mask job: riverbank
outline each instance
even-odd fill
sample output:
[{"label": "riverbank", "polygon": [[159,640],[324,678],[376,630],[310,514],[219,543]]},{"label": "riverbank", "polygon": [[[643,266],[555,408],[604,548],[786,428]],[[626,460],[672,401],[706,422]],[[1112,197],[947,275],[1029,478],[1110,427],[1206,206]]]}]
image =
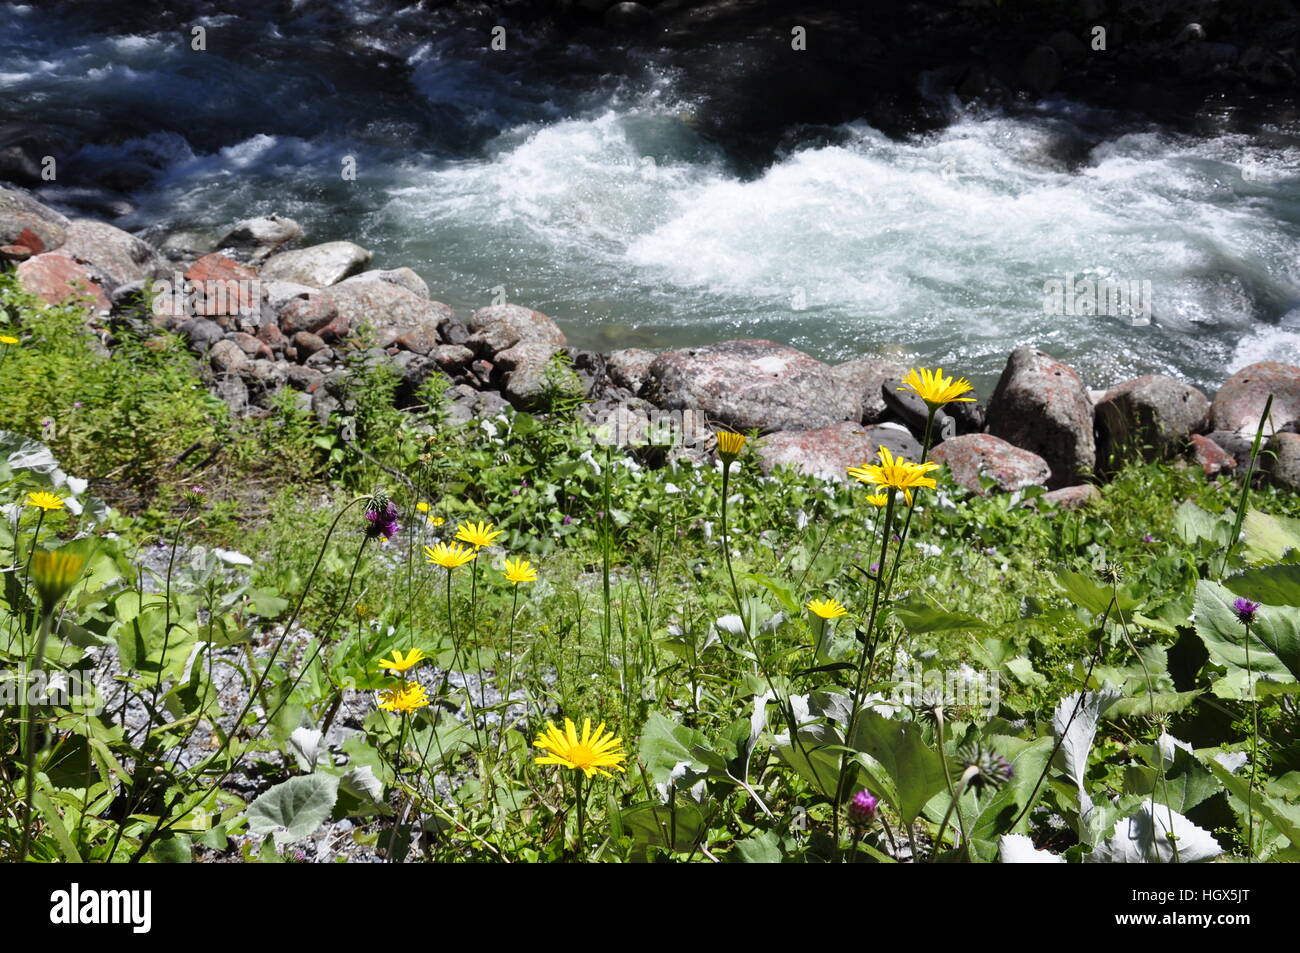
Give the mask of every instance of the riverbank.
[{"label": "riverbank", "polygon": [[[588,422],[615,426],[620,442],[643,440],[651,423],[671,422],[677,451],[703,457],[716,427],[763,434],[759,454],[766,467],[787,464],[817,477],[841,480],[883,445],[910,459],[919,458],[927,424],[925,406],[899,389],[907,364],[872,354],[831,366],[778,341],[740,339],[686,349],[594,351],[571,347],[559,325],[540,311],[501,299],[462,315],[436,298],[410,267],[375,269],[370,251],[347,241],[308,245],[296,221],[272,216],[235,223],[213,249],[170,246],[158,249],[106,223],[69,219],[18,191],[0,191],[0,254],[13,263],[20,286],[49,304],[84,300],[89,322],[102,328],[109,347],[115,334],[177,333],[201,361],[204,379],[236,417],[266,416],[287,391],[325,426],[351,427],[354,378],[381,367],[398,379],[394,394],[398,406],[418,404],[431,392],[446,400],[451,421],[492,418],[508,408],[546,414],[562,403],[580,403]],[[1129,457],[1188,459],[1210,476],[1245,468],[1267,398],[1273,400],[1260,467],[1281,485],[1300,490],[1300,368],[1273,361],[1256,362],[1229,376],[1212,395],[1166,374],[1091,382],[1044,350],[1028,344],[1011,352],[994,391],[935,418],[933,458],[949,465],[957,483],[980,492],[1042,486],[1067,505],[1081,505]]]}]

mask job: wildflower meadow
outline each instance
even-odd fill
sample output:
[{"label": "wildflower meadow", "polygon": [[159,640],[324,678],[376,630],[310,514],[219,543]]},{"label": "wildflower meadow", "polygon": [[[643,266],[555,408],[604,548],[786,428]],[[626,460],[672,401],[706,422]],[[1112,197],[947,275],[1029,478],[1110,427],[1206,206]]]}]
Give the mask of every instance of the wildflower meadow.
[{"label": "wildflower meadow", "polygon": [[84,357],[31,329],[31,313],[0,328],[0,360],[48,365],[60,384],[41,393],[0,388],[6,408],[38,400],[56,427],[0,431],[0,858],[31,862],[777,862],[846,864],[1227,862],[1300,860],[1300,560],[1300,501],[1276,487],[1132,457],[1088,508],[1070,511],[1045,500],[1042,487],[989,496],[953,484],[949,468],[929,458],[938,413],[978,396],[965,378],[918,366],[900,384],[929,411],[916,460],[881,447],[834,483],[754,461],[763,434],[713,427],[704,457],[665,462],[662,446],[617,447],[562,401],[551,412],[449,422],[437,392],[397,411],[383,389],[355,394],[356,442],[342,447],[291,408],[235,426],[199,399],[172,438],[215,432],[232,449],[219,466],[189,472],[155,439],[97,458],[94,437],[112,408],[85,425],[71,403],[88,380],[115,395],[114,361],[134,359],[131,401],[148,403],[148,381],[171,373],[168,351]]}]

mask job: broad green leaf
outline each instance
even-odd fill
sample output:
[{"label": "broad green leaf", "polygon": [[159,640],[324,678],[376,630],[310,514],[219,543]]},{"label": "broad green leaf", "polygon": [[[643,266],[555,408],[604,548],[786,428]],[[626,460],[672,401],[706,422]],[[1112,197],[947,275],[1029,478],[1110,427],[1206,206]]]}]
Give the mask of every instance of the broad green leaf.
[{"label": "broad green leaf", "polygon": [[188,834],[174,834],[158,840],[151,849],[156,860],[161,863],[191,863],[193,859],[191,840]]},{"label": "broad green leaf", "polygon": [[705,832],[705,820],[701,809],[691,801],[679,799],[672,805],[653,802],[644,802],[620,811],[620,822],[638,847],[657,846],[680,852],[693,850]]},{"label": "broad green leaf", "polygon": [[1247,512],[1243,525],[1245,540],[1245,555],[1247,562],[1252,564],[1277,562],[1282,560],[1288,551],[1300,550],[1300,520],[1266,514],[1252,508]]},{"label": "broad green leaf", "polygon": [[1255,810],[1289,840],[1293,847],[1300,849],[1300,805],[1293,805],[1271,797],[1268,793],[1257,789],[1251,792],[1246,778],[1238,776],[1212,757],[1203,762],[1224,787],[1243,804],[1250,803]]},{"label": "broad green leaf", "polygon": [[708,774],[708,768],[694,752],[699,748],[707,748],[707,738],[703,733],[674,722],[658,712],[652,712],[642,729],[639,750],[640,757],[652,782],[657,785],[666,785],[679,782],[681,778],[680,765],[685,764],[695,769],[694,774],[703,775]]},{"label": "broad green leaf", "polygon": [[1138,694],[1119,699],[1107,710],[1105,717],[1109,720],[1127,717],[1136,717],[1171,714],[1182,711],[1194,702],[1204,692],[1200,690],[1192,690],[1184,692],[1157,692],[1153,694]]},{"label": "broad green leaf", "polygon": [[1224,851],[1212,835],[1167,806],[1146,800],[1137,811],[1117,822],[1110,837],[1084,858],[1086,863],[1175,863],[1175,843],[1177,847],[1177,862],[1190,863],[1212,860]]},{"label": "broad green leaf", "polygon": [[[1073,571],[1061,571],[1056,574],[1056,581],[1074,603],[1099,616],[1105,613],[1112,600],[1112,589],[1082,573]],[[1119,589],[1115,594],[1118,607],[1123,610],[1131,610],[1141,603],[1124,589]]]},{"label": "broad green leaf", "polygon": [[917,634],[931,632],[987,628],[987,623],[970,614],[946,610],[934,605],[918,594],[896,603],[891,610],[910,632]]},{"label": "broad green leaf", "polygon": [[1188,500],[1179,507],[1174,516],[1174,529],[1185,543],[1193,546],[1199,540],[1204,540],[1219,548],[1226,547],[1231,537],[1232,519],[1231,514],[1212,514]]},{"label": "broad green leaf", "polygon": [[855,734],[849,746],[869,756],[887,773],[895,789],[894,806],[905,825],[910,825],[934,795],[945,788],[946,782],[940,755],[923,740],[919,726],[913,722],[901,722],[885,718],[872,711],[864,711],[859,717]]},{"label": "broad green leaf", "polygon": [[[1013,770],[1012,779],[980,807],[979,813],[970,829],[972,839],[992,841],[997,837],[1012,830],[1011,825],[1018,815],[1021,819],[1015,829],[1022,831],[1028,829],[1030,812],[1022,808],[1032,797],[1036,802],[1046,790],[1046,785],[1037,784],[1054,746],[1054,738],[1042,737],[1027,744],[1008,736],[994,735],[988,739],[993,747],[1010,760]],[[1018,742],[1021,746],[1018,752],[1013,749]]]},{"label": "broad green leaf", "polygon": [[737,841],[728,859],[733,862],[750,863],[781,863],[783,859],[778,836],[772,831],[766,831]]},{"label": "broad green leaf", "polygon": [[1223,580],[1223,584],[1234,593],[1260,603],[1283,606],[1300,606],[1300,564],[1289,563],[1248,568]]},{"label": "broad green leaf", "polygon": [[[1125,771],[1125,792],[1155,799],[1181,813],[1186,813],[1222,790],[1222,785],[1188,749],[1165,733],[1157,745],[1143,746],[1141,751],[1148,765],[1130,765]],[[1158,756],[1163,760],[1165,776],[1162,782],[1155,762]]]},{"label": "broad green leaf", "polygon": [[271,788],[251,803],[247,810],[250,832],[257,835],[272,835],[278,847],[299,841],[311,835],[329,817],[337,798],[338,778],[331,775],[314,774],[294,777]]},{"label": "broad green leaf", "polygon": [[1214,582],[1203,580],[1198,583],[1195,605],[1195,627],[1213,662],[1226,668],[1228,677],[1216,683],[1215,692],[1229,692],[1228,698],[1252,698],[1246,675],[1248,667],[1257,679],[1279,682],[1293,682],[1300,674],[1300,608],[1270,606],[1262,608],[1249,629],[1240,622],[1232,608],[1235,597],[1228,589]]}]

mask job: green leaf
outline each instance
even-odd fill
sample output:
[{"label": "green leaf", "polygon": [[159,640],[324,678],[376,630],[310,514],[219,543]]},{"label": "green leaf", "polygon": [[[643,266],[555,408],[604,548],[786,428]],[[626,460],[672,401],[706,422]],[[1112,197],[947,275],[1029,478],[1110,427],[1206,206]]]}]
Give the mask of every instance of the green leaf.
[{"label": "green leaf", "polygon": [[1256,678],[1278,682],[1291,682],[1300,676],[1300,608],[1271,606],[1261,609],[1249,629],[1239,621],[1232,607],[1235,600],[1232,592],[1217,583],[1202,579],[1197,586],[1195,608],[1197,633],[1204,643],[1212,661],[1226,668],[1228,677],[1216,683],[1215,693],[1228,692],[1226,697],[1241,698],[1253,697],[1246,678],[1248,655],[1250,669]]},{"label": "green leaf", "polygon": [[1126,863],[1175,862],[1174,845],[1177,844],[1177,861],[1183,863],[1210,861],[1224,851],[1212,835],[1167,806],[1147,800],[1133,814],[1118,821],[1110,837],[1083,859],[1088,863]]},{"label": "green leaf", "polygon": [[1300,606],[1300,564],[1293,563],[1253,567],[1222,580],[1227,588],[1238,595],[1269,605]]},{"label": "green leaf", "polygon": [[193,859],[190,837],[186,834],[174,834],[158,840],[151,849],[156,860],[161,863],[191,863]]},{"label": "green leaf", "polygon": [[987,623],[970,614],[945,610],[931,603],[922,596],[918,594],[895,603],[892,612],[912,634],[933,632],[988,628]]},{"label": "green leaf", "polygon": [[693,850],[705,832],[705,819],[699,807],[687,800],[678,799],[671,805],[654,802],[642,802],[620,812],[620,822],[638,847],[657,846],[680,852]]},{"label": "green leaf", "polygon": [[1136,717],[1171,714],[1182,711],[1194,702],[1204,692],[1200,690],[1191,690],[1184,692],[1159,692],[1149,695],[1145,693],[1128,696],[1115,701],[1106,712],[1105,716],[1108,720],[1127,717]]},{"label": "green leaf", "polygon": [[733,862],[748,863],[781,863],[783,859],[778,836],[772,831],[765,831],[756,835],[737,841],[728,859]]},{"label": "green leaf", "polygon": [[[1111,602],[1112,594],[1111,588],[1096,581],[1083,573],[1071,571],[1061,571],[1056,574],[1056,582],[1066,593],[1072,602],[1099,616],[1105,613]],[[1141,603],[1124,589],[1117,590],[1116,601],[1119,608],[1125,610],[1134,608]]]},{"label": "green leaf", "polygon": [[1289,551],[1300,550],[1300,520],[1266,514],[1252,508],[1247,513],[1242,527],[1245,537],[1245,557],[1250,564],[1280,562]]},{"label": "green leaf", "polygon": [[887,774],[896,793],[891,799],[905,826],[911,824],[934,795],[945,788],[946,782],[940,755],[923,740],[919,726],[913,722],[900,722],[885,718],[872,711],[864,711],[859,717],[855,735],[849,746],[867,755]]},{"label": "green leaf", "polygon": [[652,782],[658,785],[666,785],[680,781],[678,766],[685,762],[699,775],[708,774],[708,767],[697,757],[695,750],[702,748],[707,749],[707,737],[701,732],[673,722],[658,712],[652,712],[642,730],[639,751],[640,757]]},{"label": "green leaf", "polygon": [[[1196,756],[1165,733],[1157,745],[1143,746],[1140,750],[1149,765],[1130,765],[1125,772],[1125,793],[1151,797],[1181,813],[1186,813],[1222,790],[1222,785]],[[1165,779],[1161,781],[1156,761],[1159,756],[1164,763]]]},{"label": "green leaf", "polygon": [[[1051,737],[1041,737],[1025,745],[1020,739],[995,735],[989,739],[995,749],[1003,753],[1011,762],[1013,769],[1012,779],[982,806],[970,832],[973,839],[990,840],[1011,831],[1011,824],[1017,815],[1022,815],[1016,829],[1022,832],[1029,828],[1030,811],[1021,811],[1031,797],[1036,802],[1046,790],[1046,785],[1037,784],[1055,744]],[[1018,752],[1012,753],[1016,744],[1023,745]]]},{"label": "green leaf", "polygon": [[1289,840],[1293,847],[1300,849],[1300,806],[1287,804],[1258,789],[1250,791],[1247,779],[1239,777],[1212,757],[1202,762],[1228,791],[1244,804],[1248,803]]},{"label": "green leaf", "polygon": [[1174,529],[1183,540],[1190,545],[1196,544],[1198,540],[1205,540],[1219,548],[1227,547],[1231,536],[1232,519],[1230,514],[1212,514],[1188,500],[1179,507],[1174,516]]},{"label": "green leaf", "polygon": [[802,608],[795,594],[794,587],[785,582],[757,573],[744,573],[741,577],[761,585],[774,595],[782,607],[793,616],[797,616],[802,612]]},{"label": "green leaf", "polygon": [[250,804],[247,810],[250,832],[257,835],[272,835],[279,846],[302,840],[318,829],[330,815],[337,798],[338,778],[331,775],[314,774],[292,778],[271,788]]}]

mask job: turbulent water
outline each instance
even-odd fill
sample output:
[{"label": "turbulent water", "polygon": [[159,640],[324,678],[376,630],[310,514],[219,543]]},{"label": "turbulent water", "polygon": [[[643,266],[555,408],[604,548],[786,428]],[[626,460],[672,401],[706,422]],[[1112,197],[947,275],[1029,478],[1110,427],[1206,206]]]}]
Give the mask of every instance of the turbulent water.
[{"label": "turbulent water", "polygon": [[[0,6],[0,118],[55,127],[86,140],[42,197],[58,205],[125,202],[116,224],[160,238],[170,228],[218,227],[251,215],[276,212],[298,218],[314,241],[350,238],[374,250],[379,267],[412,266],[440,299],[465,310],[485,304],[496,291],[553,315],[578,346],[664,348],[744,336],[787,341],[831,362],[878,353],[944,365],[990,388],[1011,347],[1032,342],[1077,365],[1094,388],[1140,373],[1166,371],[1213,388],[1229,370],[1263,358],[1300,362],[1300,161],[1293,129],[1191,138],[1062,102],[1015,113],[956,112],[945,131],[897,142],[862,124],[817,131],[757,175],[738,176],[721,147],[698,134],[691,92],[650,56],[617,80],[603,75],[594,52],[588,76],[538,78],[490,66],[455,22],[431,36],[402,36],[400,22],[385,21],[382,44],[397,68],[380,78],[313,36],[309,17],[287,32],[263,20],[236,45],[221,40],[223,17],[209,18],[210,50],[195,54],[175,31],[119,33],[28,7]],[[1047,287],[1071,275],[1075,281],[1136,282],[1150,319],[1048,306]],[[152,170],[153,178],[108,196],[91,178],[114,165]],[[364,31],[368,15],[363,4],[347,8]],[[355,182],[339,173],[348,156],[356,162]]]}]

